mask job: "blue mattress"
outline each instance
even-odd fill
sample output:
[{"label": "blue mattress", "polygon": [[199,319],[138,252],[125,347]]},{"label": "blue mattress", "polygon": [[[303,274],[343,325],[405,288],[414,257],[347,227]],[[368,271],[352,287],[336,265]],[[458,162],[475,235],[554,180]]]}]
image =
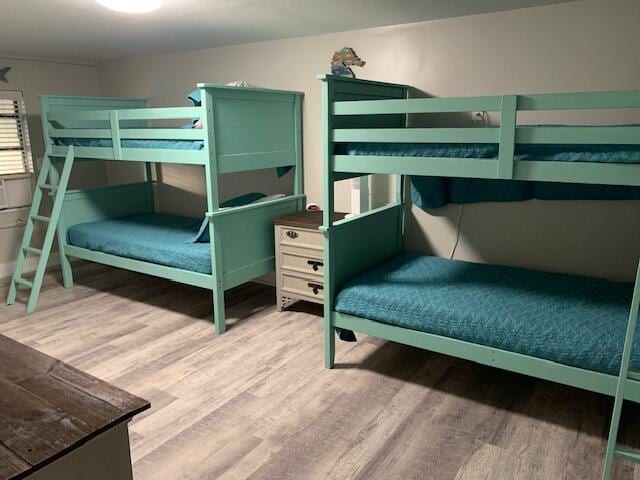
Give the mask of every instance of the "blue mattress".
[{"label": "blue mattress", "polygon": [[[527,160],[573,162],[620,163],[631,164],[640,163],[640,145],[585,145],[563,144],[515,144],[514,160]],[[468,158],[479,158],[494,159],[498,157],[498,144],[474,143],[468,144],[462,143],[347,143],[344,148],[347,155],[402,156]]]},{"label": "blue mattress", "polygon": [[[205,143],[201,140],[180,140],[158,139],[123,139],[121,143],[122,148],[162,149],[183,150],[202,150]],[[71,146],[111,148],[112,144],[111,139],[73,138],[64,138],[60,137],[55,139],[56,144],[62,146]],[[276,167],[277,176],[281,177],[290,171],[293,167],[287,166],[285,167]]]},{"label": "blue mattress", "polygon": [[68,243],[74,246],[115,255],[211,275],[210,243],[193,243],[193,239],[198,233],[202,219],[155,213],[132,215],[120,218],[92,222],[71,226],[68,230]]},{"label": "blue mattress", "polygon": [[[122,139],[120,145],[124,148],[168,149],[181,150],[201,150],[204,146],[203,140],[178,140],[156,139]],[[58,138],[55,140],[57,145],[68,146],[72,145],[76,146],[109,148],[113,147],[111,139],[74,138]]]},{"label": "blue mattress", "polygon": [[[335,307],[336,311],[381,322],[523,354],[593,371],[618,375],[632,292],[632,285],[591,278],[458,261],[407,253],[395,257],[366,271],[348,282],[338,294]],[[631,361],[633,370],[640,368],[640,352],[636,348]],[[640,337],[640,331],[636,336],[636,345]]]}]

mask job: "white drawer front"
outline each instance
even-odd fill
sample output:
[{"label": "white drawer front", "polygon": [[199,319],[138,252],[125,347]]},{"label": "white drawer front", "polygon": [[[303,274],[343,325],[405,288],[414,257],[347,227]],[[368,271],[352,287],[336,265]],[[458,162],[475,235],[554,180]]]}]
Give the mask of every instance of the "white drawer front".
[{"label": "white drawer front", "polygon": [[321,254],[321,252],[312,252],[315,253],[314,257],[311,257],[303,252],[301,253],[294,250],[289,251],[284,249],[280,251],[280,264],[281,268],[307,274],[323,277],[324,273],[324,262],[317,253]]},{"label": "white drawer front", "polygon": [[286,246],[311,249],[317,251],[321,251],[323,247],[323,237],[322,232],[315,230],[302,229],[293,227],[279,226],[279,244],[282,246]]},{"label": "white drawer front", "polygon": [[290,275],[288,272],[282,271],[281,273],[282,291],[290,293],[299,296],[305,297],[311,300],[321,301],[324,299],[323,282],[318,279],[309,277],[305,278],[301,276]]}]

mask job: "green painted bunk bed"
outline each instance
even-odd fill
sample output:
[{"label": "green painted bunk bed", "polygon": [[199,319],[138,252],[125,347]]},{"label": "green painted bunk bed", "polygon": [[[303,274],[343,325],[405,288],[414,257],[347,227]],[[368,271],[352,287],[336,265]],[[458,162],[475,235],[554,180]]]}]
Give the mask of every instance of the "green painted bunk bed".
[{"label": "green painted bunk bed", "polygon": [[[640,126],[581,126],[517,125],[517,113],[525,111],[617,109],[640,108],[640,91],[631,91],[448,98],[408,98],[409,86],[322,75],[325,176],[324,180],[325,302],[325,367],[334,367],[336,329],[349,330],[616,397],[603,476],[609,478],[614,457],[640,461],[640,455],[615,444],[623,399],[640,402],[640,352],[631,352],[635,340],[640,340],[636,328],[640,295],[640,272],[634,286],[590,278],[436,258],[404,252],[405,180],[407,176],[558,182],[589,185],[640,186]],[[395,202],[341,221],[334,221],[334,182],[370,174],[396,174]],[[409,128],[409,113],[458,113],[477,111],[499,112],[500,127]],[[480,153],[488,144],[494,153]]]},{"label": "green painted bunk bed", "polygon": [[[274,270],[274,243],[272,218],[304,209],[301,128],[302,93],[255,88],[241,88],[202,83],[190,97],[195,102],[193,107],[147,108],[144,99],[50,96],[41,97],[46,152],[7,303],[15,302],[17,286],[30,289],[27,312],[35,310],[51,244],[57,232],[65,288],[74,286],[70,258],[78,258],[160,277],[213,291],[214,328],[218,334],[225,331],[225,291]],[[152,163],[202,165],[207,197],[207,212],[204,218],[196,219],[155,213]],[[248,195],[229,205],[220,202],[218,186],[221,174],[261,170],[275,176],[275,170],[282,174],[293,168],[293,194],[256,203]],[[101,188],[66,190],[73,162],[95,160],[143,162],[145,181]],[[40,256],[34,279],[25,279],[22,272],[27,254]],[[43,247],[31,245],[36,222],[48,222]],[[53,198],[53,208],[49,217],[39,212],[44,192]],[[191,128],[198,118],[203,128]]]}]

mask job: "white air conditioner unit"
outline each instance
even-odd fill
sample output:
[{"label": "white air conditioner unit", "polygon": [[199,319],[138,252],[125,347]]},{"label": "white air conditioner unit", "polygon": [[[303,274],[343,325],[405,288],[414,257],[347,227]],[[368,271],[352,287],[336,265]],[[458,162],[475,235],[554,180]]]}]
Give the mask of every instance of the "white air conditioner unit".
[{"label": "white air conditioner unit", "polygon": [[31,204],[32,196],[32,180],[30,176],[28,177],[10,178],[0,179],[0,210],[7,209],[25,207],[29,206]]}]

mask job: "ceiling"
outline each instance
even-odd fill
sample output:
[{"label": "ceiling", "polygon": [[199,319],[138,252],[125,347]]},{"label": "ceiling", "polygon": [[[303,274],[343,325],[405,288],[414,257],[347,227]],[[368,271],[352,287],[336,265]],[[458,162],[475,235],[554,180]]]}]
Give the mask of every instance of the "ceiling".
[{"label": "ceiling", "polygon": [[570,0],[164,0],[160,9],[148,14],[126,14],[109,11],[92,0],[3,0],[0,22],[0,50],[3,55],[58,57],[96,60],[150,54],[183,51],[273,39],[303,36],[499,11],[557,3]]}]

